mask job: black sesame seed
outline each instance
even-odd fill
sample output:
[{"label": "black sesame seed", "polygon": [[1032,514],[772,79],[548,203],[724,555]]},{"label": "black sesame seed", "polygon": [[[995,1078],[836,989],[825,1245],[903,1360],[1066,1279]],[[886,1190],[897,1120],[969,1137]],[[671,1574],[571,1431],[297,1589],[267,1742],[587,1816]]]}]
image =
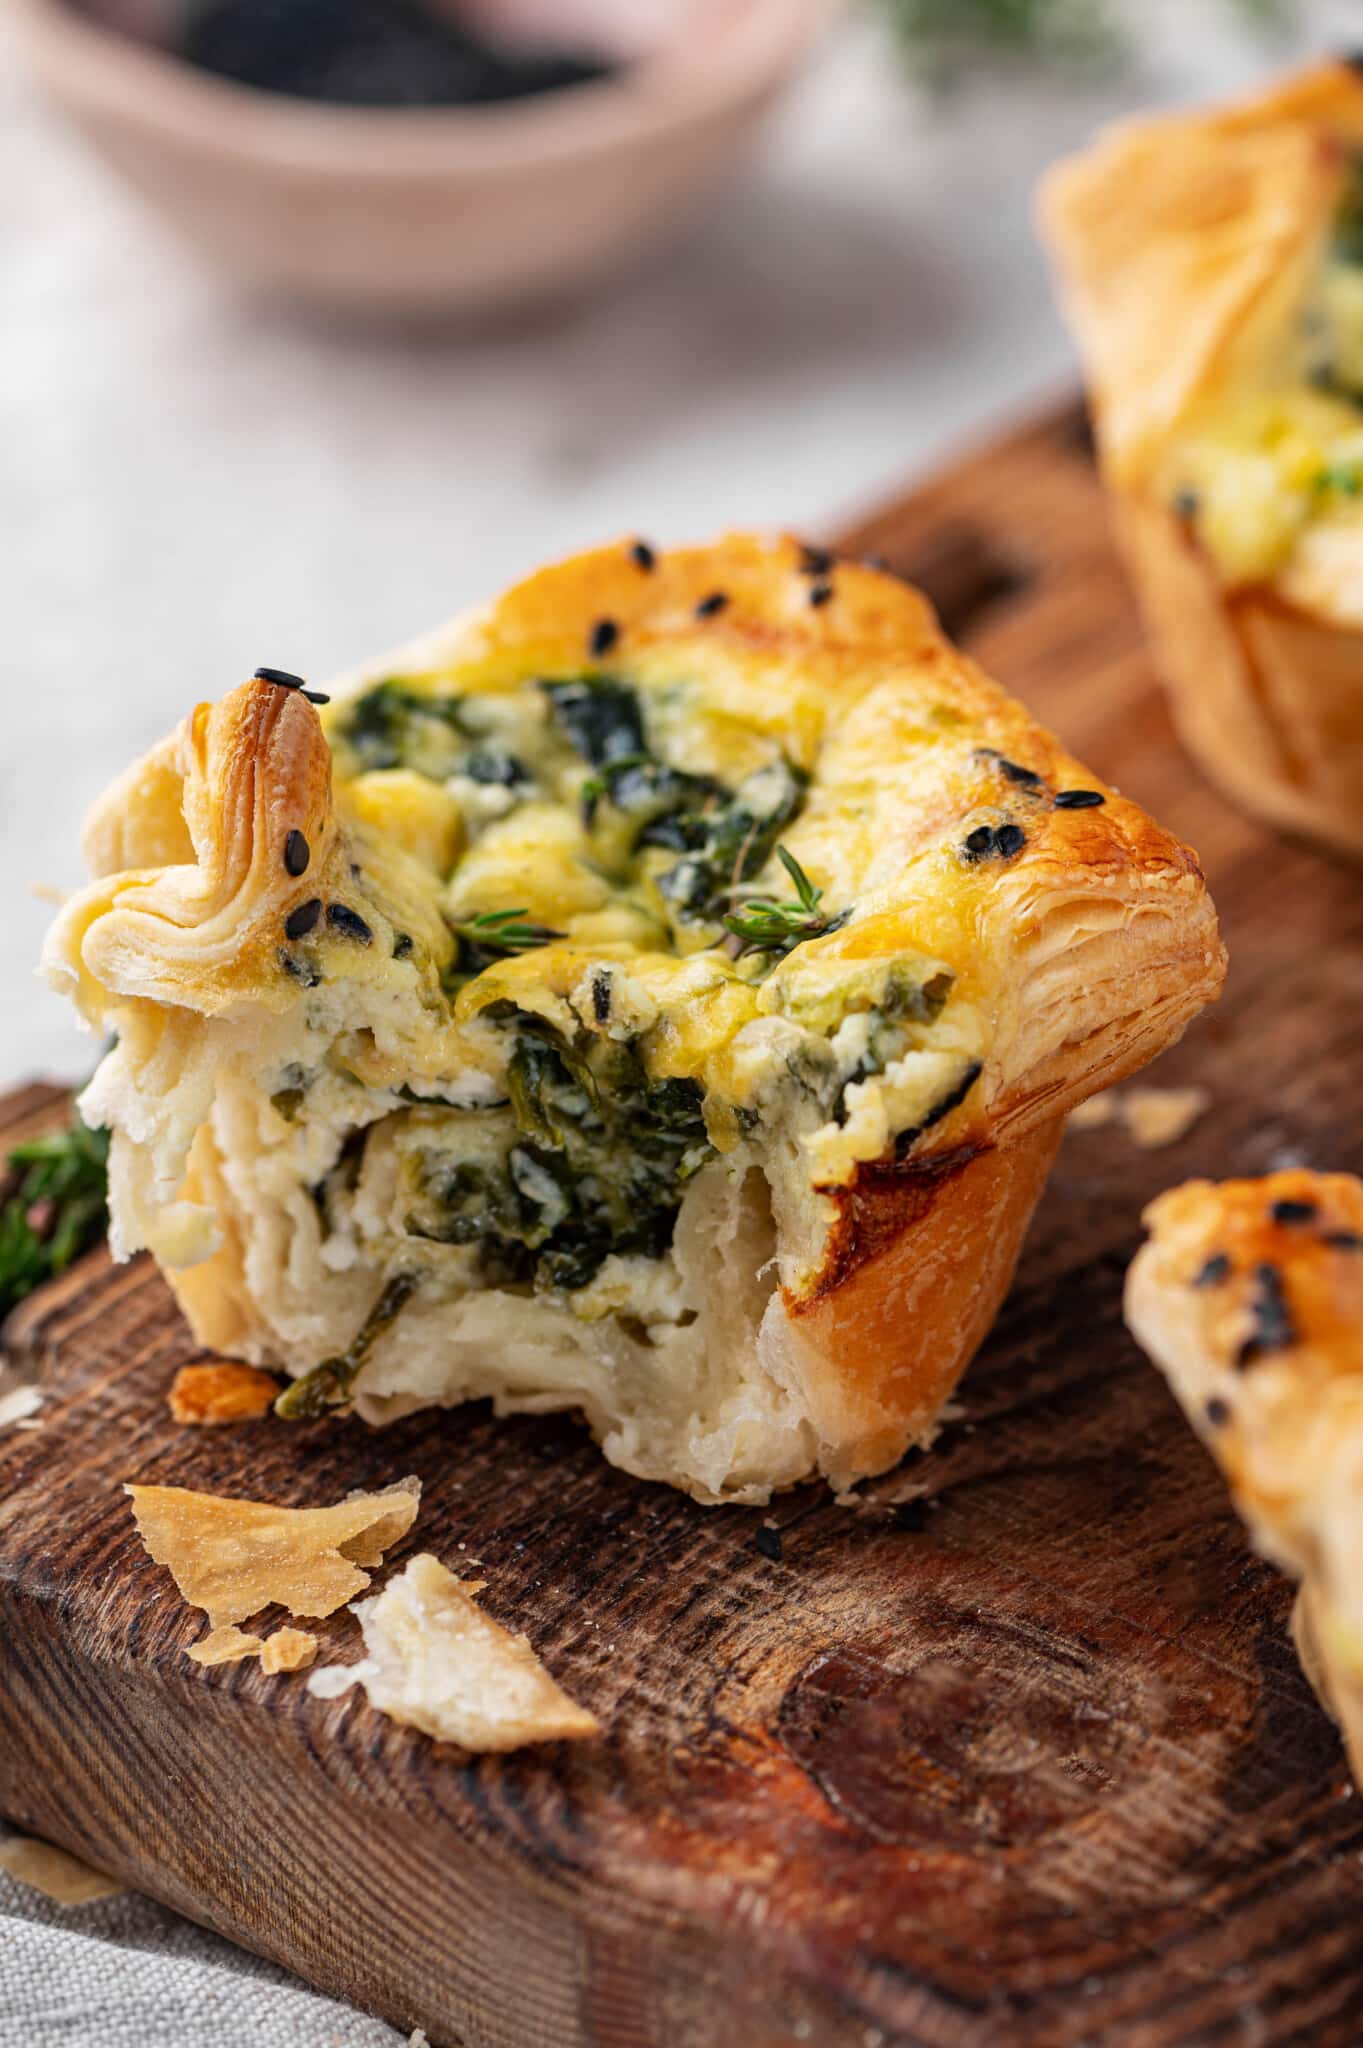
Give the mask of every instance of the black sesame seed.
[{"label": "black sesame seed", "polygon": [[643,539],[635,539],[630,548],[630,556],[635,565],[645,572],[651,572],[655,569],[657,559],[655,550]]},{"label": "black sesame seed", "polygon": [[1207,1401],[1205,1411],[1207,1421],[1214,1427],[1220,1428],[1226,1425],[1231,1417],[1231,1408],[1225,1400],[1218,1396],[1213,1396]]},{"label": "black sesame seed", "polygon": [[820,608],[831,600],[834,594],[834,587],[831,581],[821,580],[813,583],[809,591],[809,605],[814,608]]},{"label": "black sesame seed", "polygon": [[1352,1251],[1363,1250],[1363,1235],[1347,1230],[1325,1232],[1321,1241],[1326,1245],[1337,1250]]},{"label": "black sesame seed", "polygon": [[1015,784],[1025,786],[1037,786],[1043,781],[1039,773],[1000,756],[998,760],[998,768],[1007,780]]},{"label": "black sesame seed", "polygon": [[299,878],[306,870],[310,861],[310,850],[308,841],[302,831],[294,827],[287,835],[284,847],[284,866],[289,875]]},{"label": "black sesame seed", "polygon": [[773,1562],[782,1562],[782,1536],[780,1530],[768,1527],[764,1524],[757,1529],[754,1539],[755,1547],[762,1556]]},{"label": "black sesame seed", "polygon": [[973,829],[967,836],[962,847],[963,855],[972,860],[978,860],[989,856],[996,851],[996,838],[993,828],[985,825]]},{"label": "black sesame seed", "polygon": [[729,602],[728,594],[722,591],[715,591],[700,600],[695,608],[695,615],[700,618],[709,618],[721,612]]},{"label": "black sesame seed", "polygon": [[1316,1219],[1318,1212],[1316,1202],[1307,1199],[1284,1198],[1273,1202],[1270,1213],[1274,1223],[1286,1225],[1309,1224]]},{"label": "black sesame seed", "polygon": [[825,577],[833,567],[835,558],[831,550],[808,543],[801,543],[800,573],[813,577]]},{"label": "black sesame seed", "polygon": [[603,1024],[608,1021],[611,1012],[612,998],[611,977],[606,973],[598,973],[593,978],[591,991],[594,1017],[597,1023]]},{"label": "black sesame seed", "polygon": [[1026,842],[1026,835],[1022,828],[1015,824],[1009,823],[999,828],[995,838],[999,853],[1003,858],[1010,858],[1022,850]]},{"label": "black sesame seed", "polygon": [[262,680],[301,694],[310,702],[316,705],[323,705],[330,702],[330,697],[324,693],[312,691],[307,688],[305,679],[288,672],[261,665],[253,673],[253,679]]},{"label": "black sesame seed", "polygon": [[1173,499],[1173,508],[1176,516],[1185,521],[1193,520],[1199,512],[1200,500],[1199,494],[1191,488],[1183,487],[1176,492]]},{"label": "black sesame seed", "polygon": [[406,959],[411,955],[414,949],[414,942],[410,934],[404,933],[398,933],[393,940],[392,951],[392,957],[396,960]]},{"label": "black sesame seed", "polygon": [[594,656],[599,656],[608,652],[616,643],[619,637],[619,626],[615,620],[604,617],[594,622],[589,635],[589,651]]},{"label": "black sesame seed", "polygon": [[1076,789],[1058,792],[1054,800],[1054,807],[1060,809],[1078,809],[1102,806],[1106,801],[1102,793],[1086,789]]},{"label": "black sesame seed", "polygon": [[1232,1263],[1228,1255],[1223,1252],[1218,1252],[1208,1257],[1191,1282],[1195,1288],[1204,1289],[1222,1284],[1229,1278],[1232,1270]]},{"label": "black sesame seed", "polygon": [[322,906],[320,899],[314,897],[297,906],[285,919],[284,930],[286,938],[294,940],[304,937],[314,930],[321,916]]},{"label": "black sesame seed", "polygon": [[1286,1298],[1281,1274],[1275,1266],[1266,1262],[1255,1267],[1255,1293],[1250,1305],[1253,1329],[1239,1348],[1237,1364],[1243,1368],[1265,1353],[1286,1348],[1296,1342],[1296,1333]]},{"label": "black sesame seed", "polygon": [[343,903],[332,903],[327,906],[326,914],[328,923],[341,935],[366,945],[372,942],[373,934],[371,928],[359,914]]}]

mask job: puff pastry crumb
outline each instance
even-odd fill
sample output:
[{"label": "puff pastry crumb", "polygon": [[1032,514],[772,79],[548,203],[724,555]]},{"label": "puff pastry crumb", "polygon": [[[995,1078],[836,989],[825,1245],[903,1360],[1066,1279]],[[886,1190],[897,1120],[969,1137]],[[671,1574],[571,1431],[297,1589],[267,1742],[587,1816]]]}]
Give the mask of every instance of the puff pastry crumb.
[{"label": "puff pastry crumb", "polygon": [[179,1369],[166,1398],[174,1421],[189,1426],[210,1426],[259,1419],[269,1413],[280,1391],[280,1380],[256,1368],[229,1361],[217,1361],[210,1364],[187,1365]]}]

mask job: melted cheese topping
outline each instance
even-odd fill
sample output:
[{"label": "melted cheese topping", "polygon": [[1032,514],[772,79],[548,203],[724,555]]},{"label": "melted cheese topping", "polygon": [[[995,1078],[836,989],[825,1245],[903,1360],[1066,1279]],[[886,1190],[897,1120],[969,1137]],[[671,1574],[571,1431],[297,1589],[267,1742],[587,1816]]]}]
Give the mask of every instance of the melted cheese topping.
[{"label": "melted cheese topping", "polygon": [[1323,251],[1305,302],[1271,326],[1268,345],[1247,350],[1236,379],[1210,396],[1167,452],[1160,476],[1160,491],[1192,525],[1229,585],[1276,581],[1287,597],[1351,623],[1363,624],[1363,264],[1358,211],[1363,168],[1355,168],[1341,200],[1332,237]]},{"label": "melted cheese topping", "polygon": [[[361,954],[322,922],[289,948],[290,971],[308,989],[315,1060],[294,1059],[272,1092],[276,1114],[321,1130],[370,1127],[361,1158],[327,1172],[316,1194],[330,1234],[324,1257],[339,1271],[362,1249],[389,1262],[414,1237],[455,1288],[533,1281],[580,1296],[582,1313],[598,1313],[604,1261],[663,1257],[685,1182],[716,1155],[758,1164],[793,1204],[849,1183],[860,1164],[908,1147],[971,1091],[989,1049],[996,1006],[982,976],[977,900],[994,885],[989,866],[962,855],[967,832],[1001,822],[997,774],[977,750],[930,659],[913,676],[832,691],[783,657],[709,660],[685,677],[673,647],[566,675],[509,672],[504,659],[386,680],[327,713],[338,803],[376,943]],[[332,1033],[327,989],[341,949],[346,974],[421,989],[424,1031]],[[957,794],[942,797],[944,740],[980,780],[982,803],[962,824]],[[904,877],[918,867],[924,883],[906,912]]]}]

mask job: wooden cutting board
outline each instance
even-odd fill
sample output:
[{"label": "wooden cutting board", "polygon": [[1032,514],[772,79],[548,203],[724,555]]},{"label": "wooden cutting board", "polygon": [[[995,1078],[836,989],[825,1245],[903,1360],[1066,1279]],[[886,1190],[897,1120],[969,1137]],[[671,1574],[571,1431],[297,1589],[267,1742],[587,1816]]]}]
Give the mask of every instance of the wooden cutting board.
[{"label": "wooden cutting board", "polygon": [[[982,452],[846,536],[928,586],[952,631],[1084,756],[1201,849],[1233,956],[1227,997],[1157,1069],[1159,1084],[1204,1083],[1212,1106],[1176,1146],[1141,1152],[1116,1128],[1069,1134],[1000,1323],[963,1385],[964,1418],[849,1507],[808,1486],[763,1511],[710,1510],[609,1468],[570,1418],[493,1421],[484,1407],[417,1417],[377,1435],[356,1423],[196,1432],[170,1422],[164,1389],[196,1347],[145,1261],[114,1271],[99,1251],[19,1313],[11,1344],[42,1363],[50,1390],[41,1430],[0,1434],[0,1812],[332,1992],[466,2048],[1083,2048],[1354,2048],[1363,2037],[1363,1808],[1285,1635],[1290,1589],[1247,1550],[1216,1473],[1120,1324],[1120,1288],[1146,1198],[1187,1174],[1259,1172],[1290,1159],[1363,1170],[1363,890],[1357,876],[1257,830],[1219,801],[1177,750],[1110,547],[1081,417],[1069,410]],[[201,1626],[135,1539],[121,1482],[153,1480],[304,1505],[414,1471],[426,1490],[412,1543],[487,1578],[489,1611],[530,1636],[553,1670],[605,1723],[600,1742],[472,1761],[385,1722],[355,1693],[330,1704],[248,1666],[199,1671],[182,1654]],[[9,1126],[52,1115],[54,1090],[10,1098]],[[354,1655],[353,1622],[323,1623],[324,1654]],[[782,1532],[779,1562],[756,1547],[767,1518]]]}]

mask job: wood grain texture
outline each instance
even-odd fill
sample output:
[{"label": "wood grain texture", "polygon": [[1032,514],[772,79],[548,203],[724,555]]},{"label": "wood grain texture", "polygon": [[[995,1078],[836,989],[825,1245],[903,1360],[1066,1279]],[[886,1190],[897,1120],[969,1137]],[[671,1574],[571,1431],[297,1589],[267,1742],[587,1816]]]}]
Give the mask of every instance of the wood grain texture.
[{"label": "wood grain texture", "polygon": [[[1161,1084],[1206,1083],[1214,1106],[1178,1146],[1142,1153],[1111,1128],[1067,1137],[1004,1314],[962,1387],[966,1417],[849,1507],[804,1487],[764,1511],[708,1510],[609,1468],[568,1418],[493,1421],[481,1406],[368,1433],[359,1423],[196,1432],[171,1423],[164,1394],[176,1366],[199,1355],[147,1264],[112,1270],[99,1251],[18,1314],[10,1342],[47,1375],[43,1429],[0,1435],[0,1811],[220,1931],[440,2043],[486,2048],[1258,2048],[1354,2048],[1363,2035],[1363,1808],[1286,1637],[1290,1589],[1248,1551],[1216,1473],[1120,1324],[1120,1287],[1146,1198],[1188,1173],[1254,1173],[1288,1160],[1363,1169],[1363,893],[1357,876],[1257,830],[1212,793],[1176,748],[1109,542],[1079,420],[1066,412],[985,451],[847,537],[927,583],[961,640],[1082,754],[1201,850],[1232,952],[1228,996],[1158,1068]],[[411,1471],[426,1489],[411,1543],[488,1579],[487,1610],[529,1635],[558,1678],[604,1720],[601,1742],[473,1761],[388,1725],[355,1694],[330,1704],[245,1665],[201,1673],[182,1656],[200,1626],[135,1540],[121,1482],[154,1480],[307,1505]],[[345,1616],[322,1625],[323,1656],[355,1654]],[[781,1529],[779,1562],[756,1548],[765,1521]],[[30,1090],[7,1119],[44,1112]]]}]

